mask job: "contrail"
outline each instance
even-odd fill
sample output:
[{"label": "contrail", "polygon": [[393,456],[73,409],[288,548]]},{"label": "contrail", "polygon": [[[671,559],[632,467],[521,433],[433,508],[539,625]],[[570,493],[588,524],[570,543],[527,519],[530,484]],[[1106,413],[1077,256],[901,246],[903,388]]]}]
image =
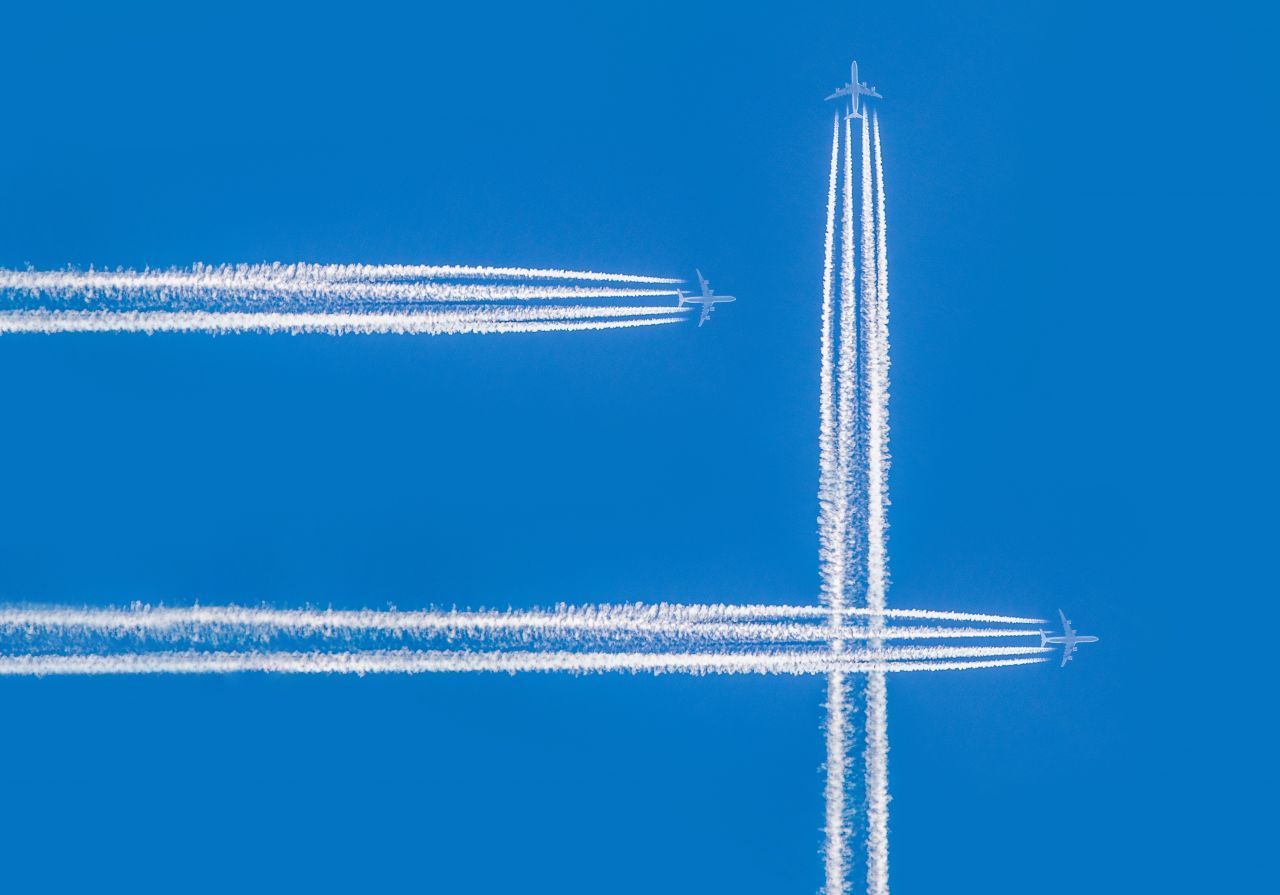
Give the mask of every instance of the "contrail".
[{"label": "contrail", "polygon": [[398,334],[527,333],[557,331],[597,330],[658,325],[677,322],[685,319],[675,307],[568,307],[514,307],[366,313],[356,312],[159,312],[51,311],[41,310],[0,312],[0,334],[53,334],[78,332],[153,333],[249,333]]},{"label": "contrail", "polygon": [[501,637],[557,639],[590,635],[602,638],[626,639],[641,636],[671,640],[697,640],[730,644],[745,642],[821,642],[836,638],[843,640],[921,640],[1037,637],[1037,629],[952,627],[832,627],[827,623],[677,620],[659,616],[638,616],[614,607],[552,611],[530,610],[503,612],[278,609],[262,607],[137,607],[130,608],[0,607],[0,633],[66,632],[112,636],[147,636],[174,640],[225,635],[237,631],[260,637],[296,637],[349,638],[361,636],[472,638]]},{"label": "contrail", "polygon": [[513,673],[526,672],[694,674],[769,674],[802,675],[826,673],[834,666],[848,672],[931,672],[1006,667],[1044,662],[1039,658],[1005,658],[968,661],[911,661],[859,660],[836,654],[816,656],[764,653],[758,654],[519,652],[402,651],[336,652],[166,652],[105,655],[0,655],[0,676],[159,674],[186,674],[252,672],[320,674],[345,674],[479,672]]},{"label": "contrail", "polygon": [[474,302],[655,297],[676,295],[676,289],[628,286],[535,285],[515,283],[495,284],[377,281],[277,276],[267,272],[218,269],[129,272],[23,271],[0,270],[0,291],[31,297],[46,296],[61,300],[156,301],[267,301],[286,298],[352,302]]},{"label": "contrail", "polygon": [[862,172],[861,227],[862,262],[860,274],[866,405],[867,506],[866,513],[867,606],[874,613],[884,609],[887,583],[886,516],[887,448],[887,324],[881,317],[882,303],[877,297],[878,257],[871,155],[868,129],[865,122],[861,130]]},{"label": "contrail", "polygon": [[55,270],[47,271],[0,269],[0,290],[49,291],[97,291],[186,288],[208,291],[262,288],[271,285],[304,289],[336,284],[371,284],[454,279],[524,280],[529,281],[552,280],[643,285],[679,285],[682,279],[566,270],[540,270],[531,268],[399,265],[331,265],[303,264],[279,264],[193,265],[187,268],[176,267],[138,270]]},{"label": "contrail", "polygon": [[[867,409],[867,604],[874,614],[884,612],[888,582],[887,531],[887,485],[889,465],[888,383],[889,355],[887,264],[884,183],[877,116],[872,112],[871,120],[874,133],[874,183],[872,173],[872,155],[866,119],[862,125],[863,241],[862,296],[866,337]],[[888,895],[888,809],[889,805],[888,774],[887,681],[883,673],[873,672],[867,676],[865,694],[867,720],[864,768],[867,791],[867,895]],[[872,627],[881,626],[883,615],[872,615]]]},{"label": "contrail", "polygon": [[[471,629],[495,629],[515,627],[615,628],[647,624],[697,624],[784,619],[829,621],[831,611],[823,607],[802,605],[730,604],[627,603],[594,605],[560,604],[548,609],[518,610],[351,610],[281,609],[266,607],[217,606],[170,607],[135,604],[127,608],[110,607],[92,608],[0,606],[0,627],[82,627],[100,629],[170,628],[188,625],[271,626],[292,630],[344,628],[406,632],[464,627]],[[888,609],[882,614],[887,618],[1003,624],[1043,625],[1044,619],[918,609]],[[872,615],[867,608],[844,608],[838,614],[854,618]],[[1032,636],[1039,631],[993,630],[1013,636]],[[964,632],[955,636],[983,636],[960,628],[919,629]]]},{"label": "contrail", "polygon": [[826,780],[824,790],[826,811],[825,832],[825,883],[824,892],[828,895],[840,895],[848,890],[846,865],[849,858],[848,844],[851,832],[847,820],[845,781],[847,775],[848,739],[851,725],[848,716],[852,709],[844,673],[837,671],[827,675],[826,764]]},{"label": "contrail", "polygon": [[840,600],[832,606],[841,609],[848,603],[849,569],[857,567],[857,544],[850,520],[855,495],[856,415],[857,328],[855,315],[856,297],[854,282],[854,252],[851,127],[846,117],[844,131],[842,235],[841,240],[839,344],[837,382],[838,429],[837,462],[841,484],[838,518],[840,523],[839,539],[843,558]]},{"label": "contrail", "polygon": [[843,573],[836,566],[842,563],[843,546],[839,541],[838,523],[834,516],[838,511],[839,494],[835,486],[837,473],[835,455],[835,408],[833,404],[833,265],[839,146],[839,114],[834,117],[828,189],[822,286],[820,369],[819,482],[819,525],[822,602],[828,605],[838,604],[837,589]]},{"label": "contrail", "polygon": [[513,279],[536,280],[540,279],[673,285],[683,283],[682,279],[651,276],[561,269],[543,269],[520,267],[442,265],[297,264],[293,265],[254,265],[254,267],[293,268],[312,278],[327,278],[337,281],[361,281],[420,279]]},{"label": "contrail", "polygon": [[[856,331],[854,318],[852,194],[851,129],[846,118],[844,136],[840,271],[839,344],[836,365],[836,436],[834,472],[825,503],[830,509],[828,546],[824,548],[824,585],[833,633],[839,629],[841,613],[846,609],[855,544],[849,517],[852,511],[855,414]],[[825,895],[841,895],[848,891],[847,868],[851,832],[847,804],[848,752],[852,734],[851,724],[852,706],[847,682],[843,671],[832,671],[827,680],[825,872]],[[843,649],[844,643],[834,635],[829,645],[834,653]],[[831,357],[823,357],[825,369],[831,368]],[[824,293],[824,315],[827,311],[827,297]],[[834,184],[829,180],[829,199]],[[829,316],[823,321],[829,329]]]}]

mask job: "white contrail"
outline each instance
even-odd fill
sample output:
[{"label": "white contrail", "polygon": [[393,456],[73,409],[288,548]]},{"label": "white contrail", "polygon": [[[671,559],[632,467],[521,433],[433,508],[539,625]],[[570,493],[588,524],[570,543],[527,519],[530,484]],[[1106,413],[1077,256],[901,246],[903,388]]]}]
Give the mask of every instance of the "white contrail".
[{"label": "white contrail", "polygon": [[[841,614],[846,608],[855,553],[850,516],[852,511],[855,422],[856,329],[854,320],[852,193],[851,129],[846,118],[844,136],[841,236],[838,358],[836,362],[836,436],[834,469],[825,503],[830,509],[827,545],[823,547],[824,583],[833,634],[840,629]],[[848,864],[851,832],[848,815],[848,751],[852,737],[851,716],[853,711],[846,676],[838,671],[827,675],[825,874],[825,895],[841,895],[848,891]],[[843,650],[843,641],[833,636],[830,646],[834,653]],[[824,356],[824,367],[830,369],[831,359]]]},{"label": "white contrail", "polygon": [[1037,629],[952,627],[832,627],[827,623],[683,620],[667,615],[639,615],[624,607],[588,607],[554,610],[524,610],[503,612],[279,609],[264,607],[153,607],[140,605],[128,608],[0,607],[0,633],[53,631],[112,636],[140,636],[183,639],[242,632],[259,637],[299,637],[348,638],[362,636],[471,638],[502,637],[555,639],[588,636],[619,638],[646,636],[671,640],[697,640],[719,642],[822,642],[834,637],[843,640],[920,640],[1036,637]]},{"label": "white contrail", "polygon": [[[784,620],[814,620],[815,633],[828,623],[832,611],[820,606],[788,605],[674,604],[670,603],[581,605],[560,604],[548,609],[514,610],[346,610],[227,606],[155,607],[141,603],[125,607],[0,606],[0,629],[27,628],[77,628],[96,632],[123,633],[201,628],[273,628],[292,635],[316,631],[374,631],[400,635],[432,633],[527,630],[544,631],[683,630],[692,626]],[[917,609],[888,609],[883,617],[915,620],[1038,625],[1042,619]],[[888,628],[886,632],[907,631],[922,637],[1036,636],[1037,629],[996,628],[988,629],[934,627],[928,628]],[[869,617],[871,611],[862,607],[840,610],[840,618]],[[846,629],[851,637],[861,637],[872,629]]]},{"label": "white contrail", "polygon": [[335,335],[350,334],[442,334],[539,332],[610,329],[667,324],[685,319],[675,307],[567,307],[509,307],[369,313],[355,312],[163,312],[50,311],[42,310],[0,312],[0,334],[51,334],[81,332],[204,333],[318,333]]},{"label": "white contrail", "polygon": [[861,237],[862,248],[860,278],[864,354],[867,470],[866,475],[866,543],[867,577],[866,598],[868,608],[874,612],[884,609],[887,583],[886,508],[888,409],[887,401],[886,356],[888,351],[886,322],[880,319],[881,303],[877,295],[878,255],[871,154],[866,120],[860,129],[862,158]]},{"label": "white contrail", "polygon": [[860,660],[837,654],[817,656],[764,653],[758,654],[519,652],[404,651],[334,652],[165,652],[92,655],[0,655],[0,676],[155,674],[183,674],[255,672],[319,674],[342,673],[346,674],[480,672],[514,673],[526,672],[694,674],[771,674],[802,675],[826,673],[834,666],[853,673],[873,671],[900,672],[966,670],[1016,666],[1044,662],[1039,658],[1005,658],[968,661],[910,661]]},{"label": "white contrail", "polygon": [[827,674],[826,763],[826,780],[824,790],[826,812],[825,827],[825,879],[824,894],[839,895],[847,891],[847,864],[851,831],[848,824],[846,802],[846,783],[851,704],[844,673],[839,671]]},{"label": "white contrail", "polygon": [[273,276],[268,272],[204,269],[188,271],[99,272],[0,270],[0,291],[66,300],[71,299],[119,301],[218,301],[237,300],[264,301],[290,298],[350,302],[474,302],[653,297],[677,295],[676,289],[642,288],[631,286],[534,285],[514,283],[499,284],[375,281]]},{"label": "white contrail", "polygon": [[[887,529],[887,484],[889,464],[888,383],[889,359],[887,261],[885,237],[883,168],[880,153],[878,125],[873,111],[870,126],[875,129],[875,175],[873,180],[868,121],[864,119],[862,129],[862,243],[864,247],[862,274],[863,329],[865,336],[867,471],[867,606],[872,610],[871,627],[881,626],[885,607],[888,582]],[[866,723],[864,769],[867,792],[867,895],[888,895],[888,809],[889,805],[888,772],[887,682],[883,673],[868,674],[865,687]]]},{"label": "white contrail", "polygon": [[837,516],[840,526],[838,537],[843,557],[840,600],[831,605],[842,609],[848,602],[848,589],[851,584],[849,570],[857,567],[857,550],[856,535],[850,522],[856,493],[854,464],[856,453],[857,420],[856,387],[857,356],[856,297],[854,282],[854,250],[851,127],[846,117],[844,131],[841,258],[840,269],[839,355],[837,364],[838,418],[837,466],[840,482],[839,510]]},{"label": "white contrail", "polygon": [[[271,288],[316,289],[336,284],[392,284],[419,281],[462,279],[522,280],[529,281],[552,280],[643,285],[678,285],[682,279],[563,270],[540,270],[528,268],[400,265],[329,265],[305,264],[282,264],[193,265],[187,268],[128,270],[52,270],[48,271],[0,269],[0,290],[100,292],[135,290],[193,289],[203,291]],[[672,290],[659,290],[665,295]]]},{"label": "white contrail", "polygon": [[[842,579],[843,547],[839,540],[838,522],[836,518],[840,496],[836,487],[835,408],[833,402],[833,283],[835,216],[837,192],[839,145],[839,114],[834,117],[828,189],[822,286],[820,353],[819,496],[819,526],[822,602],[827,605],[838,603],[838,582]],[[839,625],[839,620],[833,618],[833,624]]]},{"label": "white contrail", "polygon": [[561,269],[543,269],[519,267],[444,265],[381,265],[359,264],[333,265],[298,264],[294,265],[268,265],[273,268],[287,267],[296,268],[311,278],[326,278],[338,281],[361,281],[431,279],[490,279],[557,280],[653,284],[681,284],[683,279],[650,276]]}]

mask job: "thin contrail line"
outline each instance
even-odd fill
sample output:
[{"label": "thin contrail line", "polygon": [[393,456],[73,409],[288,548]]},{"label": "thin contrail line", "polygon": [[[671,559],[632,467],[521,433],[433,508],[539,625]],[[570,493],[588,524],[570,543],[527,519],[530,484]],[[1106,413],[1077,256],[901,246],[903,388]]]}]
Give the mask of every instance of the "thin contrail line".
[{"label": "thin contrail line", "polygon": [[[683,279],[651,276],[562,269],[543,269],[519,267],[448,265],[401,265],[361,264],[331,265],[299,264],[282,266],[297,268],[307,276],[315,278],[326,278],[339,281],[417,279],[513,279],[536,280],[540,279],[673,285],[683,283]],[[283,265],[262,265],[277,269]]]},{"label": "thin contrail line", "polygon": [[[385,610],[283,609],[268,607],[217,606],[168,607],[138,604],[128,607],[0,606],[0,626],[172,627],[185,624],[245,626],[270,625],[286,628],[347,628],[397,631],[438,630],[460,625],[473,629],[523,627],[625,627],[640,624],[697,624],[782,619],[828,621],[832,611],[816,605],[625,603],[593,605],[561,604],[548,609],[518,610]],[[882,614],[887,618],[1003,624],[1041,625],[1044,619],[920,609],[888,609]],[[869,609],[848,607],[838,613],[852,618],[871,616]],[[1009,636],[1030,636],[1038,631],[1009,631]],[[965,631],[959,628],[938,630]]]},{"label": "thin contrail line", "polygon": [[263,284],[292,284],[299,287],[315,287],[330,284],[368,284],[447,279],[550,280],[648,285],[678,285],[683,279],[564,270],[541,270],[532,268],[404,265],[330,265],[301,263],[297,264],[273,264],[197,265],[159,269],[127,270],[52,270],[48,271],[0,269],[0,289],[40,290],[63,289],[113,290],[118,289],[158,289],[184,287],[208,290],[255,288]]},{"label": "thin contrail line", "polygon": [[839,895],[847,890],[846,865],[849,857],[848,844],[850,833],[846,814],[845,791],[846,767],[850,724],[848,716],[852,709],[844,673],[838,670],[827,674],[826,763],[826,777],[824,792],[826,810],[825,833],[825,879],[824,894]]},{"label": "thin contrail line", "polygon": [[[887,547],[887,519],[889,455],[888,390],[889,352],[887,266],[884,183],[877,116],[872,111],[870,128],[874,130],[874,181],[872,174],[872,155],[866,119],[862,125],[863,181],[863,232],[864,260],[862,281],[867,353],[867,569],[867,603],[873,613],[884,611],[889,577]],[[889,895],[888,821],[889,797],[888,771],[887,682],[884,674],[875,672],[868,674],[865,687],[866,729],[864,769],[867,792],[867,895]],[[883,616],[872,615],[872,626],[881,625]],[[870,262],[874,246],[874,265]]]},{"label": "thin contrail line", "polygon": [[151,333],[317,333],[334,335],[353,334],[424,334],[501,333],[594,330],[659,325],[684,320],[675,307],[563,307],[533,308],[515,307],[455,310],[428,310],[406,313],[303,312],[186,312],[22,311],[0,312],[0,334],[39,334],[124,332]]},{"label": "thin contrail line", "polygon": [[[822,285],[820,356],[819,491],[819,525],[822,602],[830,606],[837,601],[834,591],[843,574],[836,569],[843,546],[839,543],[838,524],[835,517],[839,495],[836,489],[835,408],[833,404],[833,271],[839,147],[839,114],[833,117],[833,129],[828,188]],[[838,626],[839,621],[833,617],[832,623]]]},{"label": "thin contrail line", "polygon": [[840,528],[838,539],[843,557],[840,600],[832,606],[842,608],[848,604],[850,580],[849,570],[857,567],[857,550],[856,537],[850,524],[854,498],[854,464],[857,432],[856,373],[858,363],[854,269],[855,240],[853,226],[853,171],[850,122],[846,117],[844,132],[842,233],[840,275],[839,351],[837,380],[838,430],[837,459],[840,481],[839,518]]},{"label": "thin contrail line", "polygon": [[881,304],[877,299],[878,257],[874,208],[875,200],[868,129],[865,120],[861,130],[861,167],[862,171],[860,295],[866,383],[866,419],[867,497],[866,514],[867,606],[874,613],[884,609],[887,583],[886,515],[887,439],[887,385],[884,356],[887,352],[887,328],[880,318]]},{"label": "thin contrail line", "polygon": [[815,656],[778,654],[674,654],[646,653],[386,651],[336,653],[314,652],[248,652],[170,652],[93,655],[0,655],[0,676],[159,674],[187,674],[249,672],[328,674],[483,672],[511,673],[526,672],[693,674],[773,674],[802,675],[828,673],[834,666],[848,672],[929,672],[1007,667],[1045,662],[1041,658],[1003,658],[968,661],[907,661],[859,660],[840,655]]}]

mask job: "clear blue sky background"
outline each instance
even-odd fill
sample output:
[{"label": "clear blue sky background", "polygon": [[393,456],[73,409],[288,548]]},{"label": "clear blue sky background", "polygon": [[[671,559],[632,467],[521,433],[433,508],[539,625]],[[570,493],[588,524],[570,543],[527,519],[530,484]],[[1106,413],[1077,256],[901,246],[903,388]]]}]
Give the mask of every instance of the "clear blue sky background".
[{"label": "clear blue sky background", "polygon": [[[1104,637],[1069,667],[896,678],[891,683],[893,884],[898,892],[1206,891],[1247,883],[1266,828],[1268,775],[1249,770],[1272,742],[1250,659],[1229,678],[1192,663],[1221,660],[1233,637],[1188,641],[1199,625],[1270,604],[1271,474],[1259,471],[1276,406],[1263,373],[1274,328],[1274,281],[1248,266],[1273,218],[1274,182],[1251,172],[1264,158],[1274,24],[1226,4],[821,4],[799,1],[768,8],[696,3],[381,5],[157,4],[8,8],[0,70],[0,265],[131,265],[272,260],[514,263],[690,275],[695,263],[740,300],[703,329],[535,337],[36,337],[0,339],[5,418],[0,600],[330,603],[336,606],[517,605],[632,599],[809,601],[816,595],[816,345],[829,93],[855,54],[884,100],[893,304],[893,604],[1028,613],[1068,609],[1082,630]],[[821,683],[815,680],[594,677],[3,680],[1,851],[6,891],[816,892],[821,882]]]}]

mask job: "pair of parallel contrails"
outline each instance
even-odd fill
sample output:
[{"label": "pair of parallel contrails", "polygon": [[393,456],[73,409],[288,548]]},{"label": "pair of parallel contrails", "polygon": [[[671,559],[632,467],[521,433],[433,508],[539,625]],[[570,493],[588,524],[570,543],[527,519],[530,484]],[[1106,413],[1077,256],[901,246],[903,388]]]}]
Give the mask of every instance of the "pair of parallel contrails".
[{"label": "pair of parallel contrails", "polygon": [[[0,333],[147,332],[398,334],[521,333],[619,329],[665,325],[686,319],[685,295],[677,279],[638,275],[511,267],[335,264],[247,264],[147,270],[85,271],[0,270]],[[656,299],[675,296],[677,305],[653,304]],[[609,304],[583,304],[608,298]]]}]

